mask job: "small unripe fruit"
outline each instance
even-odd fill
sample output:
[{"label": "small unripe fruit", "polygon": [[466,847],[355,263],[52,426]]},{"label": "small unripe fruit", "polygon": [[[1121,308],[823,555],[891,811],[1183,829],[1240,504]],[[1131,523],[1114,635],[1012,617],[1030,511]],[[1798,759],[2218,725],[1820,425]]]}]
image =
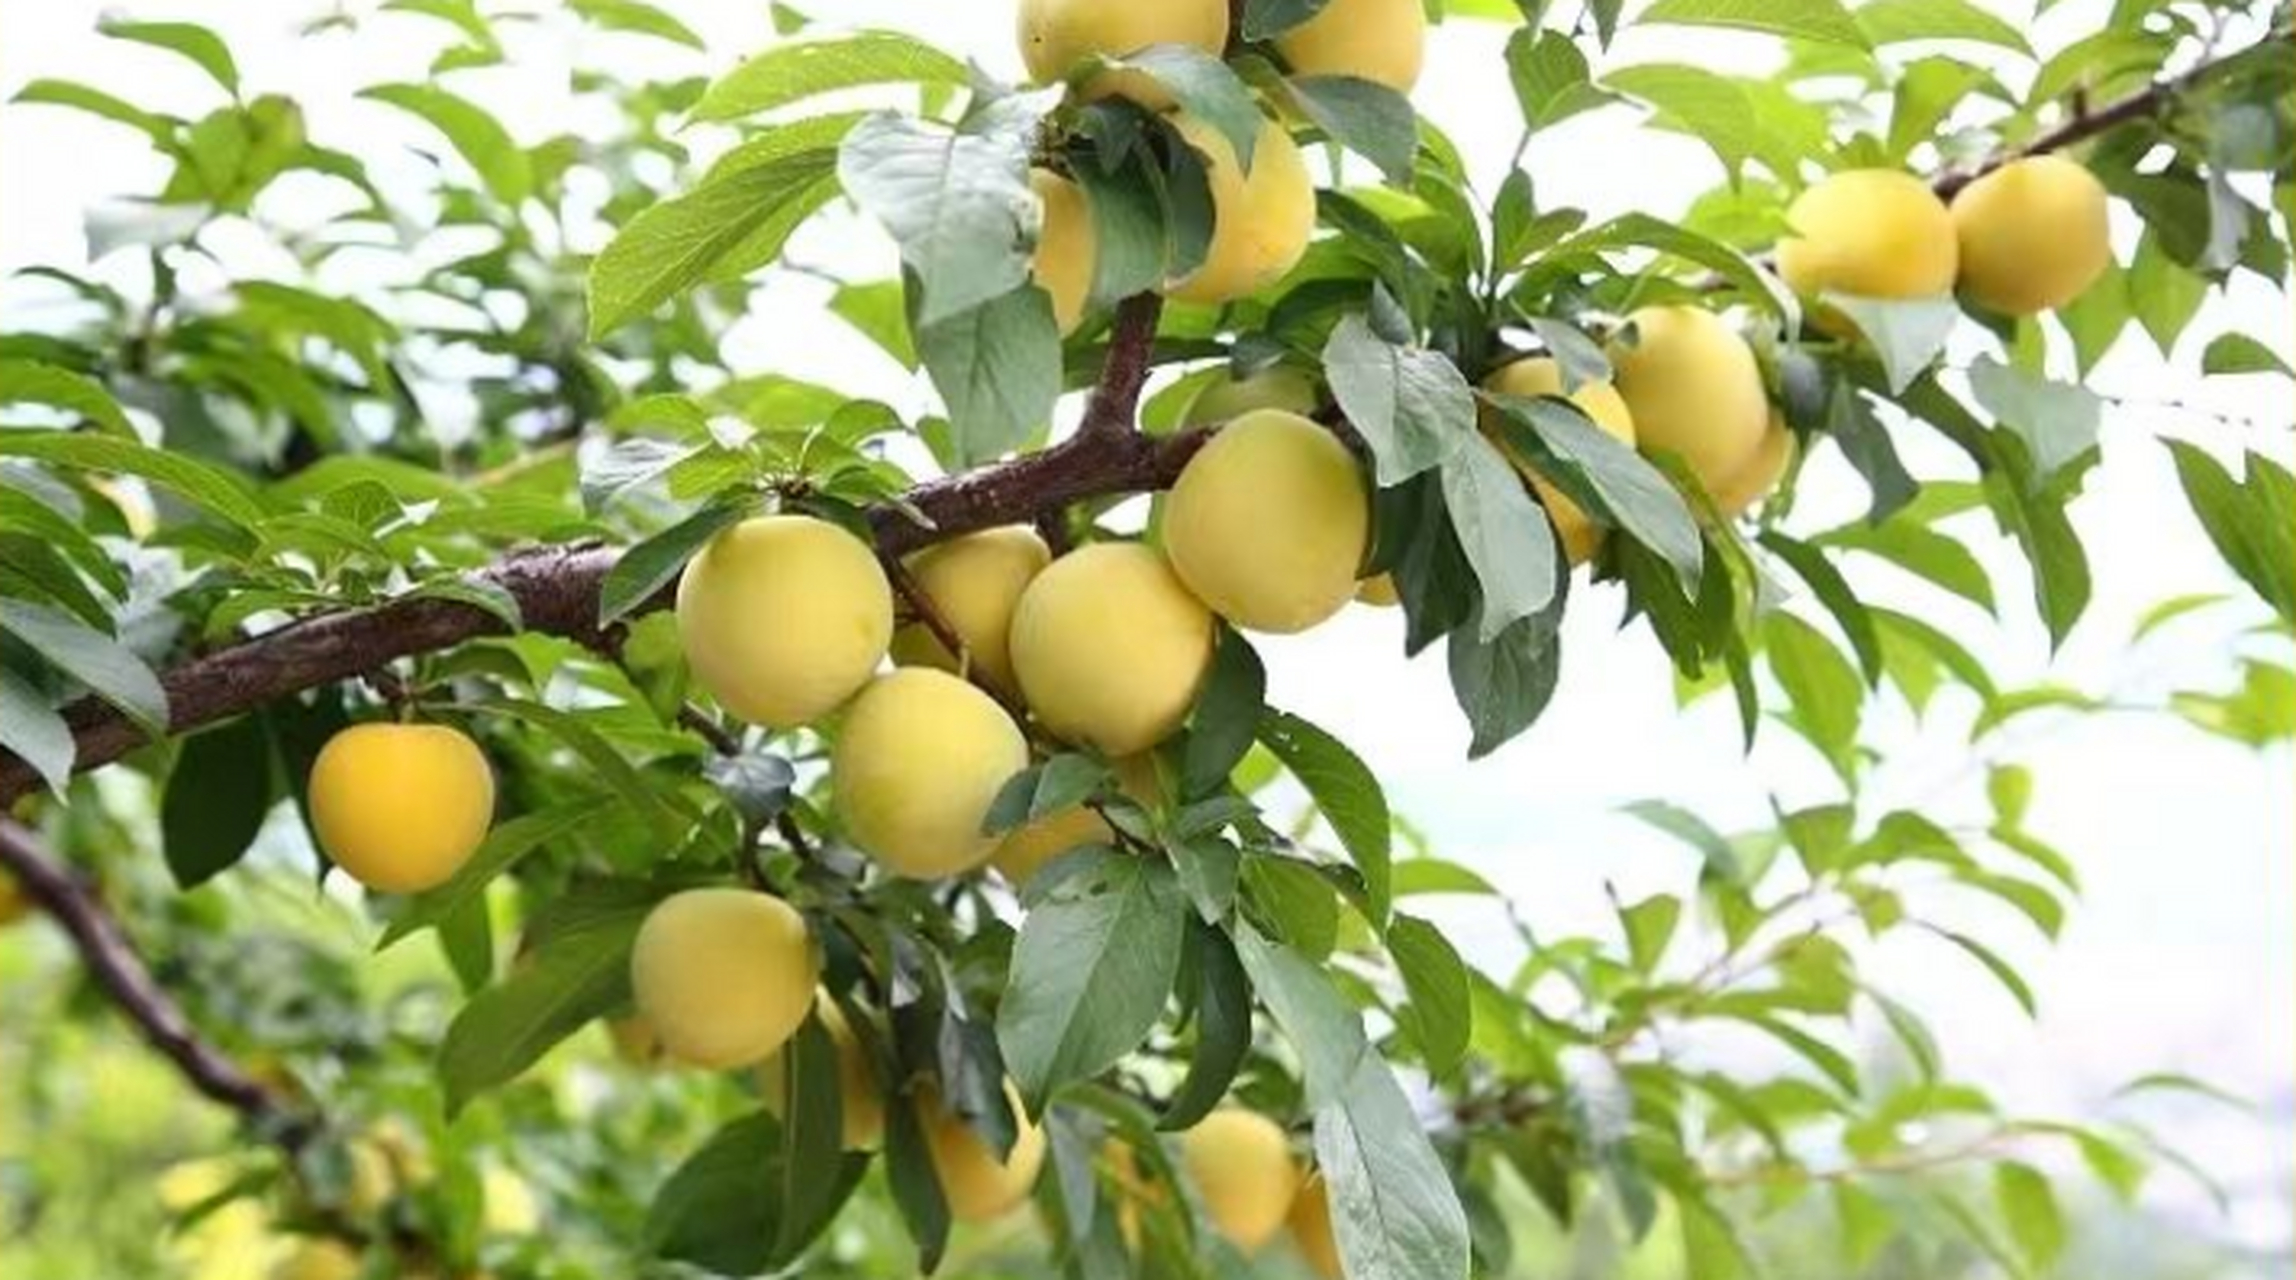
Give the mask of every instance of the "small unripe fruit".
[{"label": "small unripe fruit", "polygon": [[2085,167],[2061,156],[2047,155],[2014,161],[1972,183],[1959,194],[1950,208],[1960,247],[1960,281],[1963,291],[1987,309],[2015,316],[2030,315],[2072,303],[2112,265],[2107,191]]},{"label": "small unripe fruit", "polygon": [[813,1002],[820,967],[804,917],[779,899],[743,889],[706,887],[677,893],[655,906],[640,927],[631,957],[631,978],[637,1009],[653,1026],[670,1056],[706,1070],[752,1066],[779,1050],[801,1024]]},{"label": "small unripe fruit", "polygon": [[1256,631],[1290,635],[1305,630],[1335,614],[1354,594],[1369,535],[1369,491],[1357,461],[1334,434],[1305,417],[1280,410],[1256,410],[1230,423],[1191,459],[1166,500],[1162,535],[1173,567],[1190,591],[1231,623]]},{"label": "small unripe fruit", "polygon": [[[1537,472],[1528,459],[1502,443],[1502,449],[1515,469],[1531,483],[1557,532],[1571,564],[1584,564],[1600,549],[1608,531],[1565,494]],[[1569,393],[1568,399],[1602,430],[1631,449],[1637,437],[1633,415],[1615,387],[1607,382],[1585,382]],[[1547,357],[1518,360],[1499,369],[1486,380],[1485,388],[1496,393],[1520,397],[1563,396],[1563,381],[1559,364]]]},{"label": "small unripe fruit", "polygon": [[[1106,0],[1021,0],[1018,18],[1018,34],[1022,56],[1031,76],[1041,83],[1064,79],[1078,63],[1093,55],[1120,58],[1156,44],[1191,45],[1216,58],[1224,52],[1230,16],[1226,0],[1156,0],[1146,3],[1110,3]],[[1155,79],[1138,72],[1126,71],[1098,76],[1089,87],[1089,96],[1120,95],[1156,111],[1171,106],[1172,96]]]},{"label": "small unripe fruit", "polygon": [[[883,1135],[884,1111],[877,1078],[840,1007],[825,994],[816,1001],[815,1009],[836,1049],[843,1147],[848,1150],[868,1150],[877,1146]],[[786,1089],[787,1050],[768,1059],[759,1069],[759,1089],[767,1110],[778,1117],[782,1114]]]},{"label": "small unripe fruit", "polygon": [[839,706],[865,683],[885,656],[893,628],[892,591],[871,547],[839,526],[807,516],[774,516],[747,520],[718,535],[687,565],[676,596],[679,636],[695,678],[732,713],[752,723],[780,730],[803,726]]},{"label": "small unripe fruit", "polygon": [[1391,608],[1399,606],[1401,602],[1397,586],[1391,574],[1382,573],[1360,581],[1355,597],[1359,602],[1378,608]]},{"label": "small unripe fruit", "polygon": [[1297,1249],[1312,1270],[1324,1280],[1344,1280],[1344,1270],[1333,1229],[1327,1184],[1319,1173],[1307,1178],[1296,1197],[1289,1216],[1289,1226]]},{"label": "small unripe fruit", "polygon": [[1200,388],[1181,417],[1183,426],[1219,425],[1257,409],[1279,409],[1308,416],[1319,406],[1320,390],[1315,376],[1291,365],[1277,365],[1240,380],[1226,374]]},{"label": "small unripe fruit", "polygon": [[1665,306],[1641,309],[1630,317],[1638,338],[1631,346],[1622,340],[1611,349],[1615,386],[1631,413],[1639,446],[1646,451],[1670,451],[1680,456],[1710,492],[1739,469],[1756,451],[1769,421],[1770,407],[1754,354],[1743,338],[1718,316],[1696,307]]},{"label": "small unripe fruit", "polygon": [[1247,1255],[1259,1250],[1283,1227],[1299,1186],[1299,1173],[1283,1129],[1259,1113],[1239,1108],[1218,1108],[1182,1137],[1184,1164],[1214,1229]]},{"label": "small unripe fruit", "polygon": [[1074,332],[1084,316],[1090,294],[1096,263],[1096,233],[1086,196],[1077,184],[1047,169],[1038,168],[1031,171],[1031,186],[1043,204],[1043,221],[1032,262],[1032,278],[1050,294],[1057,326],[1064,337]]},{"label": "small unripe fruit", "polygon": [[1419,79],[1424,57],[1426,19],[1420,0],[1332,0],[1315,17],[1276,36],[1275,45],[1296,74],[1303,76],[1349,76],[1378,83],[1407,95]]},{"label": "small unripe fruit", "polygon": [[1740,469],[1710,494],[1716,506],[1725,516],[1734,517],[1742,514],[1771,493],[1781,481],[1791,464],[1797,448],[1798,440],[1779,415],[1774,414],[1756,453]]},{"label": "small unripe fruit", "polygon": [[485,839],[494,814],[494,779],[486,758],[472,739],[450,726],[374,723],[353,726],[334,735],[320,752],[309,779],[308,802],[317,841],[334,864],[371,890],[410,894],[433,888],[452,878]]},{"label": "small unripe fruit", "polygon": [[[1107,821],[1096,811],[1081,803],[1046,815],[1007,832],[992,858],[992,865],[1013,884],[1022,883],[1059,856],[1086,845],[1112,843],[1116,836]],[[1154,763],[1148,755],[1119,759],[1112,765],[1122,792],[1145,805],[1155,804],[1159,786]]]},{"label": "small unripe fruit", "polygon": [[[1024,526],[1008,526],[969,535],[926,549],[905,561],[915,581],[964,644],[974,668],[1001,690],[1014,687],[1009,653],[1009,635],[1013,612],[1024,590],[1051,561],[1050,551],[1038,533]],[[891,654],[901,665],[933,667],[955,673],[958,661],[925,626],[912,622],[895,635]]]},{"label": "small unripe fruit", "polygon": [[1060,557],[1029,586],[1015,612],[1011,640],[1012,665],[1030,707],[1051,733],[1113,757],[1135,754],[1157,744],[1179,727],[1193,703],[1212,660],[1216,633],[1212,614],[1181,582],[1159,551],[1137,543],[1098,543]]},{"label": "small unripe fruit", "polygon": [[1019,1134],[1007,1157],[1002,1160],[960,1118],[941,1104],[938,1094],[929,1087],[921,1090],[917,1103],[918,1120],[952,1218],[958,1221],[980,1223],[1000,1218],[1028,1197],[1041,1169],[1045,1151],[1045,1135],[1024,1113],[1016,1092],[1008,1082],[1006,1093]]},{"label": "small unripe fruit", "polygon": [[959,875],[986,862],[998,841],[981,830],[989,808],[1005,783],[1028,766],[1027,740],[1004,709],[980,689],[943,671],[907,667],[877,679],[856,699],[840,731],[832,755],[831,776],[836,808],[852,841],[892,873],[920,880]]},{"label": "small unripe fruit", "polygon": [[1171,115],[1170,122],[1203,158],[1212,198],[1214,225],[1205,261],[1189,276],[1166,287],[1169,298],[1198,305],[1218,305],[1256,292],[1284,277],[1304,254],[1315,226],[1316,204],[1313,183],[1299,147],[1278,123],[1262,120],[1249,173],[1243,174],[1226,136],[1205,121],[1184,112]]},{"label": "small unripe fruit", "polygon": [[1958,248],[1952,217],[1928,184],[1897,170],[1866,169],[1836,173],[1802,193],[1788,209],[1787,219],[1794,232],[1777,246],[1780,274],[1797,293],[1812,298],[1828,292],[1877,299],[1931,298],[1951,293],[1957,272]]}]

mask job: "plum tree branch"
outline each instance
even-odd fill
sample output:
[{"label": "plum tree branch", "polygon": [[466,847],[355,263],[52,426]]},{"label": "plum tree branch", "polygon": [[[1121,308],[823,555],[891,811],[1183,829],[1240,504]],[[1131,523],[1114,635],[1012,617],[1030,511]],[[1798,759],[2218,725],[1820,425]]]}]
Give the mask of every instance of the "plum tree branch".
[{"label": "plum tree branch", "polygon": [[116,920],[90,887],[44,848],[36,833],[13,819],[0,817],[0,862],[24,894],[67,933],[95,983],[155,1050],[168,1059],[201,1094],[239,1113],[262,1136],[292,1153],[318,1133],[317,1120],[256,1080],[198,1033],[175,1000],[161,987]]}]

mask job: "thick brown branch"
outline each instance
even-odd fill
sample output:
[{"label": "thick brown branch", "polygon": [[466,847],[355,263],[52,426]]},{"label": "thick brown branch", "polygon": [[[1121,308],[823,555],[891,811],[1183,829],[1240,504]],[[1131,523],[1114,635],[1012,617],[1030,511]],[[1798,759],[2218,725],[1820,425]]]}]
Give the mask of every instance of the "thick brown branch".
[{"label": "thick brown branch", "polygon": [[44,849],[34,832],[11,819],[0,818],[0,862],[23,893],[67,933],[96,983],[154,1049],[168,1059],[201,1094],[237,1112],[265,1138],[293,1151],[316,1134],[315,1120],[254,1079],[199,1034],[170,995],[160,987],[109,911],[90,889]]},{"label": "thick brown branch", "polygon": [[[298,693],[359,676],[396,659],[444,650],[473,638],[504,633],[505,624],[485,610],[453,601],[422,599],[315,617],[179,665],[164,674],[171,734],[187,733]],[[889,555],[1000,524],[1022,523],[1085,499],[1168,487],[1205,437],[1199,432],[1159,439],[1128,431],[1074,440],[1006,463],[919,485],[907,495],[908,505],[931,522],[923,526],[890,506],[874,513],[879,544]],[[519,603],[526,629],[610,649],[612,636],[596,624],[598,589],[620,551],[593,544],[517,551],[475,576],[507,591]],[[107,705],[91,699],[75,704],[66,714],[77,744],[76,768],[85,771],[116,760],[148,742],[146,734]],[[39,787],[39,778],[24,761],[0,750],[0,809]],[[667,592],[649,607],[666,604]]]},{"label": "thick brown branch", "polygon": [[1078,435],[1089,436],[1131,431],[1143,388],[1152,367],[1154,342],[1163,302],[1161,295],[1146,291],[1126,299],[1117,306],[1101,378],[1089,396]]}]

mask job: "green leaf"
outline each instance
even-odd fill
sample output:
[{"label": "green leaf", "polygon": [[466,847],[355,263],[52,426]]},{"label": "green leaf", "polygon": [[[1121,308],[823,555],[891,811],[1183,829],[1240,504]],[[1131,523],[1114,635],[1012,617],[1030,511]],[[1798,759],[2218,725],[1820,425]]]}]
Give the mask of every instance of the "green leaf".
[{"label": "green leaf", "polygon": [[1042,897],[1033,900],[1015,945],[1008,987],[997,1012],[997,1033],[1007,1068],[1026,1108],[1040,1117],[1051,1094],[1062,1085],[1096,1076],[1139,1047],[1159,1019],[1177,976],[1185,915],[1171,868],[1160,862],[1104,851],[1054,884]]},{"label": "green leaf", "polygon": [[1878,557],[1992,613],[1998,609],[1992,581],[1981,562],[1960,542],[1912,520],[1892,520],[1876,526],[1855,525],[1831,530],[1813,540],[1817,546],[1854,550]]},{"label": "green leaf", "polygon": [[1817,548],[1773,529],[1760,535],[1760,544],[1780,557],[1800,576],[1835,620],[1850,641],[1869,686],[1878,688],[1885,669],[1884,657],[1877,627],[1861,599],[1836,567]]},{"label": "green leaf", "polygon": [[1661,125],[1679,129],[1706,144],[1733,180],[1749,157],[1763,153],[1766,140],[1762,121],[1742,81],[1697,66],[1671,63],[1647,63],[1620,68],[1607,74],[1601,83],[1651,107]]},{"label": "green leaf", "polygon": [[173,52],[197,65],[228,92],[236,96],[239,89],[239,72],[232,54],[223,40],[207,28],[187,22],[139,22],[110,17],[98,22],[98,31],[111,38],[141,43]]},{"label": "green leaf", "polygon": [[1858,673],[1830,642],[1809,625],[1789,613],[1772,613],[1764,625],[1764,641],[1771,667],[1792,705],[1794,726],[1832,763],[1844,780],[1854,782],[1857,766],[1856,745],[1863,695]]},{"label": "green leaf", "polygon": [[720,1130],[670,1175],[656,1193],[648,1212],[643,1235],[647,1246],[658,1257],[693,1264],[720,1274],[753,1274],[766,1268],[779,1227],[780,1127],[772,1115],[760,1112],[734,1121]]},{"label": "green leaf", "polygon": [[1824,305],[1847,316],[1861,333],[1881,365],[1890,393],[1899,394],[1933,365],[1963,317],[1959,302],[1950,294],[1935,298],[1875,299],[1828,292],[1823,299]]},{"label": "green leaf", "polygon": [[830,309],[855,327],[905,368],[915,371],[920,365],[906,317],[903,287],[898,279],[840,285],[828,304]]},{"label": "green leaf", "polygon": [[76,756],[76,746],[69,726],[34,686],[12,669],[0,665],[0,747],[16,754],[41,777],[50,789],[60,796],[70,781]]},{"label": "green leaf", "polygon": [[17,456],[79,469],[135,475],[167,489],[204,510],[243,529],[252,530],[266,518],[266,511],[249,486],[234,473],[185,455],[153,449],[127,439],[81,433],[42,431],[0,431],[0,456]]},{"label": "green leaf", "polygon": [[1194,706],[1182,764],[1182,794],[1187,799],[1214,793],[1225,785],[1254,742],[1265,707],[1266,672],[1254,648],[1239,630],[1222,628],[1210,673]]},{"label": "green leaf", "polygon": [[886,1107],[886,1146],[887,1180],[894,1201],[918,1250],[918,1269],[927,1275],[937,1268],[946,1247],[951,1215],[915,1105],[893,1105]]},{"label": "green leaf", "polygon": [[1999,46],[2032,57],[2034,50],[2014,24],[1968,0],[1870,0],[1855,12],[1855,20],[1874,46],[1933,40],[1965,40]]},{"label": "green leaf", "polygon": [[605,815],[616,802],[612,796],[590,796],[557,807],[521,815],[495,826],[469,860],[444,884],[411,897],[386,928],[375,948],[380,951],[426,928],[433,928],[468,904],[482,901],[487,887],[531,853]]},{"label": "green leaf", "polygon": [[1343,999],[1326,973],[1294,950],[1271,941],[1248,924],[1239,922],[1232,931],[1237,951],[1258,998],[1290,1040],[1300,1061],[1310,1107],[1320,1110],[1341,1103],[1364,1061],[1378,1062],[1365,1037],[1359,1016]]},{"label": "green leaf", "polygon": [[1446,1076],[1462,1062],[1472,1035],[1471,989],[1466,966],[1445,936],[1426,920],[1398,913],[1389,926],[1386,942],[1410,999],[1397,1013],[1398,1024],[1418,1047],[1427,1070],[1434,1076]]},{"label": "green leaf", "polygon": [[1995,1166],[1995,1194],[2002,1216],[2020,1253],[2036,1270],[2045,1271],[2054,1266],[2067,1241],[2067,1226],[2048,1178],[2032,1166],[2014,1161],[2003,1161]]},{"label": "green leaf", "polygon": [[971,82],[965,63],[920,40],[892,31],[864,31],[839,39],[780,44],[747,61],[711,85],[691,114],[697,122],[726,122],[798,102],[828,92],[874,85],[910,83],[964,88]]},{"label": "green leaf", "polygon": [[1181,110],[1211,126],[1231,148],[1242,171],[1249,173],[1264,119],[1253,96],[1240,78],[1218,57],[1188,44],[1169,43],[1152,45],[1120,57],[1101,60],[1106,68],[1133,69],[1165,88]]},{"label": "green leaf", "polygon": [[1628,946],[1630,960],[1638,972],[1649,974],[1655,971],[1674,935],[1682,914],[1682,904],[1679,898],[1664,894],[1651,896],[1630,906],[1619,906],[1618,913]]},{"label": "green leaf", "polygon": [[156,675],[139,656],[113,639],[58,610],[29,601],[0,597],[0,632],[9,633],[56,668],[80,682],[154,738],[164,736],[168,727],[168,698]]},{"label": "green leaf", "polygon": [[0,404],[31,403],[62,409],[78,416],[102,433],[133,441],[137,436],[120,406],[101,384],[79,373],[32,360],[0,359]]},{"label": "green leaf", "polygon": [[1048,294],[1039,288],[1019,288],[917,329],[919,355],[947,409],[957,465],[973,466],[1021,448],[1048,424],[1062,388],[1061,339]]},{"label": "green leaf", "polygon": [[1487,645],[1516,622],[1528,620],[1548,609],[1557,594],[1562,562],[1550,524],[1512,465],[1489,440],[1472,438],[1442,464],[1440,476],[1455,535],[1480,584],[1482,604],[1478,640]]},{"label": "green leaf", "polygon": [[2168,250],[2157,227],[2147,229],[2126,277],[2130,310],[2165,357],[2173,357],[2179,339],[2199,309],[2209,289],[2206,278],[2180,264]]},{"label": "green leaf", "polygon": [[1537,399],[1485,394],[1484,400],[1500,410],[1500,435],[1519,456],[1528,457],[1539,472],[1581,501],[1580,505],[1653,551],[1673,567],[1686,591],[1695,592],[1703,572],[1704,546],[1697,525],[1681,495],[1663,475],[1632,448],[1600,429],[1569,401],[1543,397]]},{"label": "green leaf", "polygon": [[2102,426],[2102,400],[2082,386],[2049,381],[1983,355],[1976,360],[1970,371],[1971,388],[1978,402],[1997,418],[2002,426],[2026,442],[2040,481],[2045,483],[2061,469],[2096,447]]},{"label": "green leaf", "polygon": [[1845,379],[1835,382],[1826,403],[1825,432],[1834,438],[1853,467],[1865,479],[1873,498],[1865,519],[1872,525],[1880,525],[1918,496],[1921,487],[1904,466],[1887,431],[1875,417],[1864,395]]},{"label": "green leaf", "polygon": [[1708,26],[1749,30],[1790,38],[1868,48],[1871,44],[1851,13],[1837,0],[1659,0],[1639,15],[1638,23]]},{"label": "green leaf", "polygon": [[1660,800],[1645,800],[1627,804],[1622,811],[1688,845],[1699,853],[1705,865],[1705,873],[1728,883],[1742,882],[1745,878],[1738,852],[1723,835],[1698,815],[1679,806]]},{"label": "green leaf", "polygon": [[644,605],[679,576],[685,566],[710,540],[745,517],[751,505],[745,500],[711,503],[684,520],[624,552],[601,582],[599,600],[599,626],[610,626]]},{"label": "green leaf", "polygon": [[1108,770],[1099,760],[1079,752],[1064,752],[1014,775],[1003,784],[983,819],[982,834],[996,835],[1079,805],[1091,797],[1108,777]]},{"label": "green leaf", "polygon": [[1385,85],[1350,76],[1313,76],[1295,78],[1287,82],[1300,109],[1338,144],[1372,162],[1393,186],[1404,187],[1411,185],[1419,142],[1417,117],[1408,98]]},{"label": "green leaf", "polygon": [[812,118],[758,135],[726,155],[692,191],[645,209],[616,235],[592,266],[588,288],[591,337],[600,338],[697,284],[738,279],[773,259],[790,233],[836,193],[837,146],[860,118],[850,114]]},{"label": "green leaf", "polygon": [[493,197],[509,206],[523,201],[532,191],[533,175],[530,159],[491,112],[462,97],[430,84],[390,84],[367,87],[358,96],[390,105],[419,118],[441,133],[479,177]]},{"label": "green leaf", "polygon": [[1334,1233],[1346,1274],[1366,1280],[1461,1280],[1469,1274],[1468,1223],[1449,1174],[1429,1143],[1426,1128],[1383,1060],[1366,1052],[1335,1101],[1317,1108],[1314,1119],[1316,1162],[1325,1182]]},{"label": "green leaf", "polygon": [[1592,84],[1588,61],[1573,39],[1561,31],[1525,25],[1510,35],[1504,52],[1511,83],[1527,130],[1532,133],[1613,101],[1612,96]]},{"label": "green leaf", "polygon": [[1455,700],[1467,718],[1471,730],[1470,759],[1480,759],[1504,745],[1535,723],[1550,703],[1560,677],[1558,610],[1517,622],[1488,643],[1463,628],[1451,632],[1447,645],[1447,664]]},{"label": "green leaf", "polygon": [[139,130],[156,144],[170,143],[175,129],[181,122],[171,117],[146,111],[108,93],[78,82],[47,78],[31,80],[10,100],[17,103],[61,106],[77,110]]},{"label": "green leaf", "polygon": [[1371,921],[1375,927],[1384,924],[1391,900],[1391,821],[1386,797],[1375,775],[1346,746],[1316,726],[1294,715],[1272,710],[1260,721],[1259,738],[1299,780],[1363,876]]},{"label": "green leaf", "polygon": [[2211,341],[2203,356],[2203,372],[2210,376],[2228,376],[2257,373],[2270,373],[2296,378],[2296,373],[2281,356],[2256,338],[2242,333],[2225,333]]},{"label": "green leaf", "polygon": [[1189,925],[1197,940],[1195,1017],[1196,1039],[1188,1058],[1188,1072],[1156,1123],[1159,1131],[1182,1132],[1210,1113],[1223,1099],[1252,1046],[1252,992],[1234,945],[1227,934],[1200,921]]},{"label": "green leaf", "polygon": [[1978,961],[2016,1001],[2029,1018],[2039,1018],[2038,1002],[2034,992],[2021,974],[1995,951],[1964,933],[1941,929],[1934,931]]},{"label": "green leaf", "polygon": [[498,698],[481,704],[479,710],[520,720],[553,736],[579,757],[591,775],[614,790],[653,828],[655,836],[672,840],[680,831],[699,822],[701,817],[680,794],[649,782],[608,741],[578,714],[511,698]]},{"label": "green leaf", "polygon": [[179,889],[193,889],[237,863],[249,850],[280,793],[269,762],[271,751],[263,722],[249,715],[186,738],[168,777],[161,809],[161,826],[165,859]]},{"label": "green leaf", "polygon": [[2296,625],[2296,476],[2262,454],[2245,454],[2246,481],[2236,481],[2222,465],[2197,446],[2181,441],[2168,441],[2186,497],[2220,556],[2287,624]]},{"label": "green leaf", "polygon": [[1326,378],[1340,406],[1373,453],[1379,485],[1392,486],[1448,461],[1472,435],[1475,421],[1474,394],[1456,367],[1438,352],[1388,342],[1377,334],[1363,315],[1349,315],[1335,327],[1322,355]]},{"label": "green leaf", "polygon": [[438,1070],[450,1117],[479,1095],[515,1078],[557,1043],[589,1022],[625,1007],[629,1000],[629,956],[650,902],[638,901],[602,910],[557,932],[528,951],[502,982],[473,996],[451,1023],[440,1046]]},{"label": "green leaf", "polygon": [[1770,310],[1790,332],[1800,327],[1800,306],[1783,284],[1761,271],[1744,255],[1722,243],[1648,214],[1630,213],[1564,238],[1547,250],[1551,258],[1576,253],[1602,253],[1635,248],[1655,249],[1715,272],[1751,302]]},{"label": "green leaf", "polygon": [[1325,9],[1333,0],[1245,0],[1240,23],[1241,35],[1248,41],[1266,40],[1305,23]]},{"label": "green leaf", "polygon": [[778,1231],[758,1233],[772,1241],[771,1259],[795,1259],[818,1237],[856,1187],[869,1157],[845,1152],[841,1050],[815,1012],[780,1053],[782,1138],[778,1155]]},{"label": "green leaf", "polygon": [[699,35],[672,15],[640,0],[569,0],[569,8],[592,24],[602,29],[648,35],[706,53],[708,47]]},{"label": "green leaf", "polygon": [[1017,290],[1028,280],[1030,256],[1041,222],[1041,203],[1029,184],[1028,134],[1017,131],[966,133],[912,117],[880,112],[865,118],[848,133],[838,153],[837,172],[845,192],[889,230],[917,281],[921,295],[912,298],[917,326],[923,330]]}]

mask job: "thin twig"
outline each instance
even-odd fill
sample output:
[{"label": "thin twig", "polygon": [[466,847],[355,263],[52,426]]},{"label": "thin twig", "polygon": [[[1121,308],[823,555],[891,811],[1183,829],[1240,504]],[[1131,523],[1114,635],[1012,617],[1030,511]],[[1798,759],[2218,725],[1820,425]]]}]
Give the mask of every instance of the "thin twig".
[{"label": "thin twig", "polygon": [[970,647],[952,623],[898,556],[886,555],[881,557],[888,580],[911,618],[926,629],[956,663],[957,673],[988,693],[1019,722],[1026,723],[1025,708],[1017,694],[989,676],[973,658]]},{"label": "thin twig", "polygon": [[168,1060],[200,1094],[238,1113],[264,1139],[293,1154],[319,1132],[318,1119],[257,1080],[198,1033],[175,1000],[162,988],[106,906],[92,890],[44,848],[35,832],[12,819],[0,817],[0,862],[27,897],[59,925],[70,938],[94,982],[155,1050]]},{"label": "thin twig", "polygon": [[678,723],[704,740],[719,756],[738,757],[742,752],[742,745],[739,739],[698,708],[690,704],[683,704],[676,715]]}]

